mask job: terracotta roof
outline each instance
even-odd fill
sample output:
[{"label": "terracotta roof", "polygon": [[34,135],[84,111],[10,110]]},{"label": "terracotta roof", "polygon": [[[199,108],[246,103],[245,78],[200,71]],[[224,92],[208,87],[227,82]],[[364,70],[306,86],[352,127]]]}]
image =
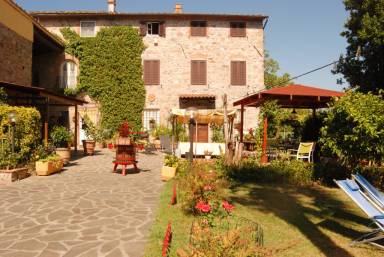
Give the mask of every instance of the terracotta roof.
[{"label": "terracotta roof", "polygon": [[268,16],[257,14],[249,15],[251,14],[232,14],[210,13],[164,13],[160,12],[136,13],[120,13],[118,12],[114,13],[103,11],[42,11],[40,12],[36,11],[34,12],[30,12],[31,15],[38,18],[45,17],[50,17],[65,16],[69,17],[84,16],[88,17],[90,16],[109,17],[132,18],[141,18],[145,19],[152,18],[184,19],[196,19],[200,18],[209,19],[216,19],[239,20],[263,20],[269,17]]},{"label": "terracotta roof", "polygon": [[257,107],[261,105],[266,101],[270,100],[274,100],[278,101],[278,104],[284,108],[325,108],[330,101],[334,97],[340,97],[345,94],[342,92],[324,89],[308,86],[296,84],[293,84],[282,87],[265,90],[259,92],[248,96],[234,102],[234,106],[240,105]]},{"label": "terracotta roof", "polygon": [[215,99],[216,97],[215,95],[209,94],[183,94],[179,95],[180,98],[184,98],[199,99],[213,99],[211,98]]}]

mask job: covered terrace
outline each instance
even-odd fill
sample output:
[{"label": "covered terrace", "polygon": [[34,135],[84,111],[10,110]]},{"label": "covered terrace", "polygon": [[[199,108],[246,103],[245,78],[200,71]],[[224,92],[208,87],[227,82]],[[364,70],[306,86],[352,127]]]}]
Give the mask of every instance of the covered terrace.
[{"label": "covered terrace", "polygon": [[[235,101],[233,105],[241,107],[240,116],[240,142],[243,142],[244,120],[244,107],[260,107],[264,102],[275,100],[282,108],[303,109],[312,109],[315,116],[316,109],[327,108],[329,103],[333,97],[340,97],[345,94],[342,92],[324,89],[315,87],[296,84],[292,84],[283,87],[279,87],[261,91],[257,93],[247,96],[239,100]],[[268,121],[267,117],[264,117],[264,123],[263,138],[261,162],[265,164],[268,160],[267,153],[267,133]]]}]

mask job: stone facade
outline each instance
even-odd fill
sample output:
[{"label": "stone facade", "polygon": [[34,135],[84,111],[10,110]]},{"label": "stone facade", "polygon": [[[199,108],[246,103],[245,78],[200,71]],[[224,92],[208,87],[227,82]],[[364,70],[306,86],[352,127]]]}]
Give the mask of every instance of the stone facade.
[{"label": "stone facade", "polygon": [[24,85],[31,85],[32,79],[32,42],[21,36],[0,22],[0,68],[0,81],[8,82],[13,83]]},{"label": "stone facade", "polygon": [[[207,24],[207,37],[194,37],[190,35],[190,20],[173,18],[165,20],[166,36],[164,37],[149,35],[143,37],[146,48],[142,56],[142,60],[160,60],[160,85],[146,86],[147,96],[145,109],[160,109],[160,122],[165,125],[168,120],[170,109],[179,107],[180,95],[189,94],[206,94],[215,96],[215,107],[218,109],[222,108],[222,94],[227,93],[229,102],[228,108],[232,108],[233,101],[264,88],[264,34],[261,20],[247,21],[247,37],[230,37],[230,20],[221,19],[217,20],[208,19]],[[126,25],[139,28],[140,20],[116,16],[107,19],[96,15],[92,18],[70,17],[61,16],[51,17],[35,15],[39,18],[39,22],[45,26],[49,31],[62,37],[60,29],[64,27],[71,27],[75,32],[80,33],[80,21],[96,21],[96,33],[103,27],[118,25]],[[207,85],[201,86],[191,85],[191,60],[207,60]],[[230,67],[231,61],[246,61],[246,78],[247,82],[245,86],[230,86]],[[246,128],[257,126],[258,109],[246,109],[244,119]]]}]

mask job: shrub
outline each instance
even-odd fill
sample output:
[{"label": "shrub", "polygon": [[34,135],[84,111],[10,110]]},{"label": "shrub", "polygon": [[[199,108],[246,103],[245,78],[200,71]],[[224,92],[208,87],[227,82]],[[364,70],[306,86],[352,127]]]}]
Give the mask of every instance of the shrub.
[{"label": "shrub", "polygon": [[172,167],[177,168],[179,160],[175,155],[167,154],[164,158],[164,166]]},{"label": "shrub", "polygon": [[[35,108],[16,107],[5,105],[0,105],[0,138],[2,138],[2,144],[0,150],[0,167],[14,167],[24,164],[30,160],[33,154],[33,150],[40,144],[40,133],[41,129],[40,122],[40,114]],[[15,153],[11,154],[11,132],[12,128],[8,120],[8,116],[12,111],[15,115],[17,120],[15,128]]]},{"label": "shrub", "polygon": [[224,143],[225,141],[224,135],[223,126],[213,125],[211,125],[212,136],[211,141],[217,143]]},{"label": "shrub", "polygon": [[72,137],[71,133],[68,129],[63,126],[54,126],[50,134],[50,136],[52,140],[53,145],[56,147],[68,147],[69,142],[70,142]]},{"label": "shrub", "polygon": [[346,95],[333,102],[332,108],[329,112],[325,120],[325,124],[321,131],[322,134],[320,142],[332,153],[336,155],[345,163],[355,168],[358,163],[365,160],[375,162],[382,162],[384,155],[384,101],[381,96],[352,92],[347,92]]},{"label": "shrub", "polygon": [[370,183],[381,190],[384,190],[384,167],[364,167],[358,166],[354,171],[359,173],[365,177]]},{"label": "shrub", "polygon": [[0,105],[3,105],[7,103],[7,95],[4,89],[5,88],[0,87]]}]

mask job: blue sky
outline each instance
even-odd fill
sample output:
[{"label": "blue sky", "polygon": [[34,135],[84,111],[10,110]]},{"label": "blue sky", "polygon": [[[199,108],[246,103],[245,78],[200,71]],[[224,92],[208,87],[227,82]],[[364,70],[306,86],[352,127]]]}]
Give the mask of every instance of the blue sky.
[{"label": "blue sky", "polygon": [[[117,12],[172,12],[175,2],[181,2],[184,6],[184,12],[234,13],[255,14],[264,14],[270,17],[265,32],[265,46],[269,51],[271,56],[279,62],[282,72],[287,72],[294,76],[304,73],[338,59],[339,55],[345,51],[346,41],[339,35],[347,18],[347,13],[341,0],[235,0],[158,0],[117,0]],[[107,10],[107,0],[15,0],[19,5],[28,11],[67,10]],[[332,75],[329,68],[311,74],[295,80],[296,83],[311,85],[330,89],[341,90],[343,86],[337,85],[336,80],[339,76]]]}]

